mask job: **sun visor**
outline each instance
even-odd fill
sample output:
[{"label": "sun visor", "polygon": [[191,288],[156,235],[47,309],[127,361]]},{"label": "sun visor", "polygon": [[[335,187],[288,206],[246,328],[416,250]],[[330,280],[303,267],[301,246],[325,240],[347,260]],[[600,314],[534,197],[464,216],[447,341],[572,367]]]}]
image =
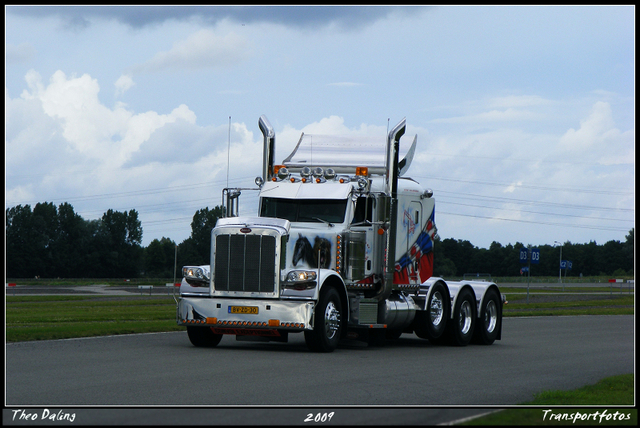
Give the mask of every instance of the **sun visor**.
[{"label": "sun visor", "polygon": [[[387,146],[386,137],[341,136],[331,135],[305,134],[303,132],[297,145],[293,151],[282,163],[287,167],[330,167],[334,168],[339,167],[359,166],[373,168],[382,168],[386,167]],[[401,143],[400,154],[408,152],[408,147],[403,149]]]},{"label": "sun visor", "polygon": [[260,197],[292,199],[347,199],[351,193],[352,187],[350,184],[335,182],[313,183],[290,183],[268,182],[263,185],[260,193]]}]

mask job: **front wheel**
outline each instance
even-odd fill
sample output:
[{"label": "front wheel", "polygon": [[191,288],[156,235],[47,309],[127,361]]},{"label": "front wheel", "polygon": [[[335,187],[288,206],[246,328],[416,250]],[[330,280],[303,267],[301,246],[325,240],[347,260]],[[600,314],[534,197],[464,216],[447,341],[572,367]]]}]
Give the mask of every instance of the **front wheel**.
[{"label": "front wheel", "polygon": [[197,347],[213,347],[217,346],[220,342],[222,338],[222,334],[215,334],[209,327],[205,327],[187,326],[187,331],[189,339],[192,344]]},{"label": "front wheel", "polygon": [[471,340],[473,336],[476,320],[476,312],[475,295],[470,289],[466,288],[459,292],[453,314],[452,322],[448,324],[448,338],[453,345],[462,346],[466,346]]},{"label": "front wheel", "polygon": [[332,352],[338,345],[342,331],[342,304],[338,293],[333,286],[322,292],[320,299],[315,308],[314,317],[314,326],[313,330],[305,330],[305,341],[310,350],[317,352]]},{"label": "front wheel", "polygon": [[493,343],[497,338],[501,328],[502,313],[501,312],[500,299],[497,292],[494,290],[488,290],[485,296],[480,312],[479,322],[475,330],[473,340],[474,343],[489,345]]}]

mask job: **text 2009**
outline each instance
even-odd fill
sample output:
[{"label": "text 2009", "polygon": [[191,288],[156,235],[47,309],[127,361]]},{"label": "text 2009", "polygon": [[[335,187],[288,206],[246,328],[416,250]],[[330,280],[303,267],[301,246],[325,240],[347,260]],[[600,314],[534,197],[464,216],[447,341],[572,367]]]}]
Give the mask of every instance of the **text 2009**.
[{"label": "text 2009", "polygon": [[334,411],[329,413],[319,413],[315,414],[311,413],[307,414],[307,416],[304,420],[304,422],[329,422],[334,415]]}]

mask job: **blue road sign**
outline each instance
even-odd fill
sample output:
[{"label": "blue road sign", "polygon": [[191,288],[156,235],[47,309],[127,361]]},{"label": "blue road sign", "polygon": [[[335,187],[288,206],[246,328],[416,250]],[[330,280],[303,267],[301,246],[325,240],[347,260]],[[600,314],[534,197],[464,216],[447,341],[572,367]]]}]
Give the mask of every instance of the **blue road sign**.
[{"label": "blue road sign", "polygon": [[521,263],[526,263],[528,260],[529,259],[528,254],[528,249],[526,248],[521,248],[519,254],[519,259]]},{"label": "blue road sign", "polygon": [[571,270],[572,268],[572,261],[562,260],[560,265],[561,269],[567,269]]},{"label": "blue road sign", "polygon": [[540,252],[539,248],[532,248],[531,253],[531,263],[534,264],[539,264],[540,260]]}]

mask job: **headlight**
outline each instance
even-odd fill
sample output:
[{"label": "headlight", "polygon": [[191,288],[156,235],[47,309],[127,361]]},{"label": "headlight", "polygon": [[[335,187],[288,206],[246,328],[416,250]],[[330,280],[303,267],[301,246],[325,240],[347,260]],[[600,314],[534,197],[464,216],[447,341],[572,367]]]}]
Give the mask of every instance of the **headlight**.
[{"label": "headlight", "polygon": [[184,266],[183,269],[183,276],[187,282],[192,286],[197,287],[209,287],[209,276],[207,271],[200,267],[192,266]]},{"label": "headlight", "polygon": [[301,282],[316,281],[317,273],[313,271],[307,271],[295,270],[288,273],[286,278],[287,282]]},{"label": "headlight", "polygon": [[285,280],[283,283],[284,288],[299,290],[297,291],[304,290],[315,288],[317,284],[316,280],[317,278],[317,273],[314,271],[298,270],[294,270],[287,273]]}]

